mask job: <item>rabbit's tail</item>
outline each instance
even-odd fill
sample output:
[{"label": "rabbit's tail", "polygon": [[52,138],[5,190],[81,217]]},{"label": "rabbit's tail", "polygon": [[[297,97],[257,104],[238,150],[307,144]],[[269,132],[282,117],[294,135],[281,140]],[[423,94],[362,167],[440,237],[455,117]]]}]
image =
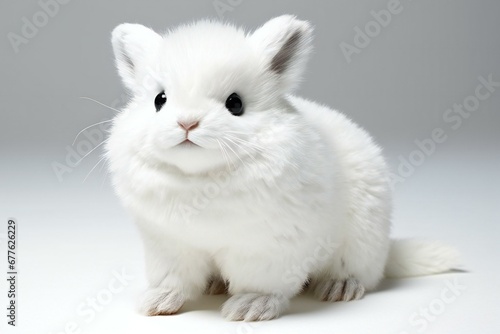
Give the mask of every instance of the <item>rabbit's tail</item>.
[{"label": "rabbit's tail", "polygon": [[385,277],[394,278],[429,275],[445,272],[455,268],[459,265],[459,253],[455,248],[435,241],[429,241],[414,239],[404,239],[400,240],[392,240],[385,270]]}]

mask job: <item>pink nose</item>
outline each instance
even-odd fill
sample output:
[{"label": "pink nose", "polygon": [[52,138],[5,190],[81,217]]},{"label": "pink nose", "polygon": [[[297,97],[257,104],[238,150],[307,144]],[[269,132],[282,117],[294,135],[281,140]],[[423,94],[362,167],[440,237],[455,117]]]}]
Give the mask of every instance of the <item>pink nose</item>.
[{"label": "pink nose", "polygon": [[180,127],[187,131],[192,130],[193,130],[199,126],[199,122],[198,121],[188,122],[183,122],[179,121],[177,122]]}]

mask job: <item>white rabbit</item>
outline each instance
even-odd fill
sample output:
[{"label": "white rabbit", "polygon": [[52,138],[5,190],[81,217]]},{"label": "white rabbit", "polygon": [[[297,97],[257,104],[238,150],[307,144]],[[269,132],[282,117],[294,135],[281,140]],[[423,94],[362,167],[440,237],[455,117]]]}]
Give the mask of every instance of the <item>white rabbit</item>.
[{"label": "white rabbit", "polygon": [[166,315],[178,312],[186,300],[195,299],[203,293],[228,292],[231,296],[222,306],[222,314],[229,320],[265,320],[277,317],[286,309],[290,299],[309,286],[318,298],[325,301],[347,301],[361,298],[366,290],[374,289],[384,276],[397,277],[423,275],[447,271],[457,264],[457,255],[454,249],[434,242],[390,241],[391,197],[388,169],[380,150],[367,133],[339,112],[290,94],[300,80],[307,59],[311,51],[312,29],[309,23],[287,15],[272,19],[254,32],[249,33],[230,25],[206,20],[178,27],[162,36],[139,24],[121,24],[112,32],[112,42],[119,74],[132,94],[131,102],[115,118],[106,149],[116,192],[137,223],[144,242],[149,287],[141,306],[147,315]]}]

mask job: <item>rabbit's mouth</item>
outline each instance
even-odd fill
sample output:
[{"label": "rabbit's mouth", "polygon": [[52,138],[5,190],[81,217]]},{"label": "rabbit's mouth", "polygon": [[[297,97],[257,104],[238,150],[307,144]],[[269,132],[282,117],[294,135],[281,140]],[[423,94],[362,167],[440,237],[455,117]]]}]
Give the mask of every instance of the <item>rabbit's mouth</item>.
[{"label": "rabbit's mouth", "polygon": [[186,139],[177,145],[179,147],[189,147],[193,146],[200,147],[200,146],[190,140],[186,138]]}]

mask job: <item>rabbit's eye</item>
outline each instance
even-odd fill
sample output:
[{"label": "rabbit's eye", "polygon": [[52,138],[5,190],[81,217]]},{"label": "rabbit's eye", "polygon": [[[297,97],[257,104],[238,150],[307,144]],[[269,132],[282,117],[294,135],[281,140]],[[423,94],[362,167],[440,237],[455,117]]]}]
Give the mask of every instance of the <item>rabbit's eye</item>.
[{"label": "rabbit's eye", "polygon": [[225,105],[232,115],[237,116],[241,116],[244,112],[243,104],[238,94],[234,93],[232,93],[227,99]]},{"label": "rabbit's eye", "polygon": [[160,110],[163,106],[166,103],[167,99],[166,95],[164,91],[161,91],[156,97],[154,101],[155,107],[157,112],[161,111]]}]

